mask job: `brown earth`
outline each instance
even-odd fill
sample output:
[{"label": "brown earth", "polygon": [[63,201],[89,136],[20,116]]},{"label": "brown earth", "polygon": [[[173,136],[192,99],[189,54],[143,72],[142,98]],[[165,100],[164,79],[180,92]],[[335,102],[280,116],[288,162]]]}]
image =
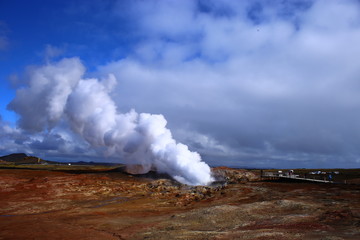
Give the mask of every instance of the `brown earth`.
[{"label": "brown earth", "polygon": [[360,185],[266,182],[262,182],[251,172],[243,170],[234,170],[227,168],[214,169],[215,175],[224,181],[209,187],[191,187],[179,184],[167,179],[153,179],[136,177],[119,172],[108,172],[72,174],[58,171],[15,169],[0,169],[0,239],[157,239],[320,239],[360,239]]}]

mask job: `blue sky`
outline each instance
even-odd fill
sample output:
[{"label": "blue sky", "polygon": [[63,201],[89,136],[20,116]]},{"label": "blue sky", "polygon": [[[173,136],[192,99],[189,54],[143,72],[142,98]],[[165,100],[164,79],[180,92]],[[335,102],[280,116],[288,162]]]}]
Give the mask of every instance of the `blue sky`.
[{"label": "blue sky", "polygon": [[122,37],[120,32],[126,31],[127,23],[117,22],[110,20],[105,16],[101,16],[111,4],[112,1],[76,1],[69,2],[58,1],[1,1],[0,6],[1,25],[3,34],[6,38],[7,44],[1,52],[1,67],[0,71],[2,95],[1,104],[1,113],[4,119],[13,122],[16,117],[13,113],[6,110],[6,105],[13,99],[15,92],[7,80],[11,75],[21,75],[26,67],[29,65],[43,64],[47,59],[51,49],[55,50],[55,59],[59,54],[61,57],[72,56],[80,56],[87,64],[87,68],[91,69],[110,60],[115,56],[120,58],[126,55],[128,45],[131,45],[131,36],[126,36]]},{"label": "blue sky", "polygon": [[[360,162],[358,147],[360,143],[360,77],[358,57],[360,53],[360,2],[355,0],[241,1],[175,1],[120,1],[115,0],[101,1],[11,1],[0,1],[0,86],[1,142],[0,155],[16,151],[21,151],[51,159],[116,159],[98,149],[94,150],[74,133],[64,120],[39,131],[24,126],[33,126],[34,118],[25,111],[17,91],[22,88],[29,88],[31,81],[36,81],[36,73],[45,71],[46,66],[62,69],[60,62],[65,59],[78,59],[82,63],[76,66],[85,69],[82,78],[106,78],[110,73],[116,77],[117,84],[110,94],[119,112],[125,113],[133,109],[137,111],[164,115],[175,139],[189,146],[191,150],[199,152],[205,161],[215,165],[266,167],[358,167]],[[33,114],[44,113],[42,109],[34,108]],[[16,124],[17,120],[26,122],[30,124]],[[7,105],[17,99],[11,106],[7,111]]]}]

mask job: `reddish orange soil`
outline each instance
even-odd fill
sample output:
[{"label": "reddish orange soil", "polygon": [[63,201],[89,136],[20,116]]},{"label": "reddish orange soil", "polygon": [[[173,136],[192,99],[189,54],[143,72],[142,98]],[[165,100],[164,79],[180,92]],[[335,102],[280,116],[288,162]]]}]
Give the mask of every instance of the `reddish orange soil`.
[{"label": "reddish orange soil", "polygon": [[264,182],[244,182],[251,174],[245,171],[238,171],[236,177],[232,177],[231,169],[225,168],[217,171],[225,171],[231,183],[240,178],[242,183],[229,184],[225,186],[201,187],[190,187],[176,184],[168,180],[156,180],[145,178],[139,178],[119,172],[102,172],[90,174],[72,174],[61,172],[37,170],[0,169],[0,239],[164,239],[360,239],[360,185]]}]

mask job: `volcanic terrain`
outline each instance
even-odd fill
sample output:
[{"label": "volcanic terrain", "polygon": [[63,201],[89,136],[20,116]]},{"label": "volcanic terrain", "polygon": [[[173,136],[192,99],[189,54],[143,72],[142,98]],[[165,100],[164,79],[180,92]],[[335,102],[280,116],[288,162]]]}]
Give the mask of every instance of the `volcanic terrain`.
[{"label": "volcanic terrain", "polygon": [[257,171],[250,171],[226,168],[217,168],[211,170],[220,181],[210,186],[187,186],[155,174],[151,175],[137,176],[127,174],[118,169],[95,166],[93,171],[71,171],[77,166],[67,166],[69,170],[53,171],[49,166],[42,170],[9,168],[0,170],[0,239],[175,239],[320,239],[360,239],[360,186],[355,184],[325,184],[261,181]]}]

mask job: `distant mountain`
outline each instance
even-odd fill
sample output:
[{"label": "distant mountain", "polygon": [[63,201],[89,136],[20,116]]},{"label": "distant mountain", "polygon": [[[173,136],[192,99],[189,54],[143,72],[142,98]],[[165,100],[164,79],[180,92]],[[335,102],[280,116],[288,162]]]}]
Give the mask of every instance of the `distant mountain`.
[{"label": "distant mountain", "polygon": [[4,156],[1,156],[0,159],[7,162],[14,162],[23,161],[23,159],[27,157],[27,155],[23,153],[16,153],[8,155]]},{"label": "distant mountain", "polygon": [[29,156],[24,153],[15,153],[7,155],[3,156],[0,156],[0,164],[46,164],[46,163],[50,164],[65,165],[69,164],[74,165],[93,165],[110,166],[114,166],[119,165],[119,163],[99,162],[94,162],[92,161],[88,162],[84,161],[72,162],[58,162],[54,161],[44,160],[35,156]]},{"label": "distant mountain", "polygon": [[47,161],[37,157],[33,156],[29,156],[24,153],[16,153],[12,154],[3,156],[0,157],[0,163],[7,164],[5,163],[23,164],[36,164],[47,163],[51,163],[51,161]]}]

